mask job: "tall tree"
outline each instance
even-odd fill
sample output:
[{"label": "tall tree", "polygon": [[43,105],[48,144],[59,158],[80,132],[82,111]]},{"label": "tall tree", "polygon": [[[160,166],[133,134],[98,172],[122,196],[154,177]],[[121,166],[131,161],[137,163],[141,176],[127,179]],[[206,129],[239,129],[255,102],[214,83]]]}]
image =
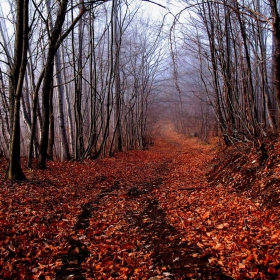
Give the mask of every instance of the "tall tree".
[{"label": "tall tree", "polygon": [[[75,142],[74,159],[80,160],[84,152],[83,121],[82,107],[83,85],[83,46],[84,26],[81,20],[78,25],[78,47],[77,54],[75,48],[76,42],[73,30],[72,34],[72,48],[74,64],[75,87],[74,98],[75,100],[74,105],[75,115],[74,113],[75,119]],[[72,19],[74,19],[74,13],[72,9]],[[79,5],[84,5],[81,0]],[[74,58],[77,56],[77,59]]]},{"label": "tall tree", "polygon": [[29,0],[16,0],[16,27],[14,47],[14,58],[11,63],[10,78],[9,82],[10,120],[10,135],[9,160],[9,164],[8,171],[7,175],[8,179],[21,180],[27,180],[22,170],[20,160],[20,101],[22,94],[23,85],[27,62],[28,40],[29,29],[28,22],[29,18],[28,16]]},{"label": "tall tree", "polygon": [[40,146],[40,151],[38,167],[41,168],[46,168],[46,164],[48,147],[49,136],[50,116],[50,109],[52,100],[51,98],[52,82],[54,70],[54,61],[56,53],[59,47],[63,41],[70,32],[78,22],[86,10],[82,4],[80,12],[66,31],[62,34],[62,28],[66,17],[69,0],[60,0],[57,15],[53,28],[50,30],[48,52],[46,62],[44,69],[44,75],[42,85],[42,117],[43,121],[42,128],[42,136]]},{"label": "tall tree", "polygon": [[268,2],[270,2],[271,12],[273,23],[272,21],[273,27],[273,69],[272,69],[274,77],[273,76],[274,82],[274,89],[278,104],[278,110],[280,110],[280,16],[278,2],[277,0],[272,0]]},{"label": "tall tree", "polygon": [[118,17],[119,12],[120,4],[118,0],[113,0],[112,5],[112,39],[114,58],[112,62],[114,65],[114,70],[115,78],[114,76],[115,92],[115,126],[116,124],[115,131],[115,140],[116,138],[115,146],[115,150],[119,152],[122,151],[123,147],[121,121],[121,108],[122,102],[121,98],[120,71],[120,58],[121,38],[121,34],[122,30],[121,29],[119,15]]},{"label": "tall tree", "polygon": [[[59,49],[56,53],[54,63],[55,77],[57,96],[58,94],[58,116],[59,128],[61,136],[61,160],[68,160],[70,157],[66,132],[65,126],[64,107],[65,90],[64,88],[66,87],[63,81],[62,73],[63,69],[61,69],[62,61],[61,57],[62,53],[62,51],[60,47]],[[48,0],[45,1],[48,14],[50,15],[51,13],[50,1]],[[51,29],[53,28],[53,24],[51,16],[49,19],[49,24]],[[52,149],[53,145],[49,145],[49,153],[52,153]],[[54,137],[49,138],[53,140]],[[51,120],[53,120],[53,117],[51,117]],[[54,135],[54,130],[53,133],[50,133]]]}]

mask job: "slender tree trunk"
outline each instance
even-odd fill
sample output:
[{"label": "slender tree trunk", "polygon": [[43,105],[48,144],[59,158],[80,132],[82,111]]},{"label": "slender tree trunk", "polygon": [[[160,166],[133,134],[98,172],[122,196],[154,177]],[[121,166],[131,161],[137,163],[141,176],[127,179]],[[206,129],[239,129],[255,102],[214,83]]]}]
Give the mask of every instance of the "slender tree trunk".
[{"label": "slender tree trunk", "polygon": [[54,159],[53,154],[54,140],[55,136],[54,125],[54,119],[53,102],[53,85],[51,88],[49,103],[50,101],[49,108],[49,133],[48,146],[47,153],[49,161]]},{"label": "slender tree trunk", "polygon": [[48,147],[49,131],[50,109],[50,95],[51,91],[54,68],[54,61],[55,55],[59,47],[68,34],[70,33],[86,11],[85,7],[82,5],[80,9],[80,12],[65,32],[61,35],[62,28],[65,18],[67,12],[67,8],[69,0],[64,0],[60,2],[59,8],[56,20],[54,24],[54,27],[51,31],[49,42],[49,47],[46,62],[44,69],[44,74],[42,88],[42,133],[39,159],[38,168],[46,168],[46,163]]},{"label": "slender tree trunk", "polygon": [[[66,110],[67,120],[68,134],[69,140],[69,144],[71,148],[70,150],[68,145],[69,155],[70,156],[74,154],[74,130],[73,126],[74,126],[71,108],[70,100],[69,85],[66,85],[64,89],[65,90],[64,95],[65,93]],[[61,48],[61,54],[62,60],[64,65],[66,65],[65,58],[65,53],[63,48]],[[66,81],[67,79],[67,72],[65,68],[63,70],[63,80]]]},{"label": "slender tree trunk", "polygon": [[[7,151],[9,151],[9,141],[8,137],[9,129],[9,106],[8,101],[5,94],[4,90],[0,90],[1,98],[2,113],[1,116],[2,128],[1,128],[3,139],[4,137],[4,143],[3,154],[7,155]],[[0,67],[0,85],[1,89],[4,89],[5,88],[4,84],[2,71]]]},{"label": "slender tree trunk", "polygon": [[[263,24],[260,20],[260,18],[258,18],[257,26],[258,28],[258,37],[260,48],[260,57],[262,62],[260,66],[261,70],[260,72],[262,85],[263,97],[263,114],[265,127],[268,126],[269,130],[273,131],[274,132],[276,131],[277,125],[275,117],[275,113],[273,113],[273,106],[271,90],[269,86],[268,80],[267,65],[267,58],[265,42],[264,35],[264,28]],[[259,15],[260,13],[261,15],[260,4],[260,0],[256,0],[256,9]]]},{"label": "slender tree trunk", "polygon": [[27,166],[30,168],[32,164],[32,157],[33,145],[34,141],[36,141],[35,137],[36,127],[36,122],[38,107],[39,89],[41,85],[44,73],[43,71],[39,77],[37,84],[35,88],[34,97],[33,95],[32,119],[31,132],[29,146],[28,155]]},{"label": "slender tree trunk", "polygon": [[[67,138],[65,125],[64,108],[65,92],[64,88],[66,88],[62,76],[62,71],[64,71],[64,69],[60,69],[62,64],[61,58],[62,56],[62,50],[61,48],[56,52],[54,61],[55,79],[57,86],[56,88],[58,97],[58,116],[59,130],[61,137],[61,153],[60,157],[62,161],[65,161],[70,159],[69,148]],[[51,14],[51,10],[49,1],[47,0],[46,1],[46,5],[48,14]],[[51,17],[49,21],[50,27],[52,30],[53,28],[53,24],[52,19]],[[54,144],[50,145],[48,150],[50,151],[50,146],[54,146],[52,145]],[[49,121],[53,120],[52,116]],[[50,159],[52,157],[49,152]],[[52,132],[49,134],[52,135]]]},{"label": "slender tree trunk", "polygon": [[9,164],[8,171],[7,175],[8,179],[21,180],[27,180],[22,170],[20,162],[20,101],[27,62],[28,40],[29,27],[28,26],[28,16],[29,0],[16,0],[16,15],[17,13],[16,24],[15,44],[14,53],[14,59],[11,70],[10,77],[9,93],[10,95],[10,133]]},{"label": "slender tree trunk", "polygon": [[122,151],[123,147],[121,122],[121,97],[120,74],[120,53],[121,39],[120,28],[118,14],[118,0],[113,0],[113,4],[112,2],[113,7],[112,12],[113,12],[112,27],[113,40],[114,60],[114,64],[115,72],[114,70],[115,78],[115,116],[116,134],[115,138],[116,138],[115,150],[119,152]]},{"label": "slender tree trunk", "polygon": [[90,118],[91,116],[90,125],[90,133],[87,146],[83,155],[82,158],[86,158],[92,154],[96,155],[97,151],[97,145],[96,147],[98,137],[97,132],[97,64],[96,59],[95,38],[95,34],[94,30],[95,28],[94,15],[90,15],[89,28],[90,40],[89,47],[91,55],[90,54],[90,59],[89,66],[91,70],[89,76],[90,74],[90,80],[91,84],[90,91]]},{"label": "slender tree trunk", "polygon": [[67,138],[65,125],[64,108],[65,93],[64,91],[65,85],[62,84],[62,76],[59,67],[60,64],[61,66],[61,53],[58,51],[55,57],[55,62],[54,66],[55,66],[56,73],[55,77],[57,85],[58,101],[58,116],[59,128],[61,136],[61,160],[64,161],[69,160],[70,158],[68,142]]},{"label": "slender tree trunk", "polygon": [[54,58],[58,47],[57,45],[64,21],[67,10],[68,0],[61,2],[56,21],[50,37],[48,53],[46,63],[43,80],[42,89],[42,117],[43,121],[42,126],[42,134],[39,153],[39,159],[38,168],[42,169],[46,168],[47,153],[48,149],[49,131],[50,109],[50,105],[51,99],[50,101],[52,83],[54,68]]},{"label": "slender tree trunk", "polygon": [[233,134],[236,128],[235,122],[234,111],[233,91],[232,88],[233,84],[232,81],[232,77],[231,70],[232,72],[231,62],[232,48],[231,44],[230,27],[230,11],[225,5],[224,9],[225,13],[225,35],[226,39],[225,58],[225,69],[223,70],[225,75],[225,95],[227,111],[228,119],[228,123],[230,127],[230,134]]},{"label": "slender tree trunk", "polygon": [[253,81],[252,74],[252,66],[248,44],[248,42],[246,30],[246,26],[244,22],[241,17],[241,13],[239,11],[239,7],[237,2],[237,10],[238,8],[237,16],[241,31],[241,35],[243,42],[244,49],[245,53],[246,69],[243,70],[247,72],[246,73],[247,79],[244,79],[244,83],[246,81],[247,85],[246,86],[248,92],[246,92],[247,96],[248,105],[247,116],[251,127],[250,131],[253,137],[256,138],[260,135],[260,131],[258,123],[258,116],[256,106],[256,99],[254,91]]},{"label": "slender tree trunk", "polygon": [[[277,2],[279,1],[275,0],[271,0],[270,2],[271,8],[271,12],[273,19],[273,68],[272,70],[274,83],[273,81],[275,94],[277,100],[278,106],[278,113],[279,115],[280,107],[280,15],[278,9]],[[279,119],[278,121],[278,126],[279,124]]]},{"label": "slender tree trunk", "polygon": [[[209,12],[209,14],[210,20],[209,18],[210,24],[205,17],[203,19],[205,24],[208,37],[209,41],[210,53],[213,75],[213,81],[214,85],[213,85],[216,97],[215,98],[216,106],[215,104],[215,109],[220,129],[221,130],[223,139],[225,144],[228,146],[231,144],[230,136],[228,133],[227,125],[225,117],[226,114],[223,113],[224,107],[222,103],[222,100],[220,90],[219,82],[218,69],[218,65],[216,56],[215,39],[215,35],[213,19],[212,20],[211,15]],[[202,7],[203,9],[203,15],[207,15],[207,11],[204,3]],[[208,11],[211,11],[211,7],[209,6],[209,2],[207,2],[207,5]],[[201,71],[202,73],[202,68]]]},{"label": "slender tree trunk", "polygon": [[[74,67],[75,79],[75,104],[74,102],[75,118],[76,131],[75,140],[75,150],[74,155],[75,159],[80,160],[84,152],[83,128],[82,102],[83,90],[83,43],[84,27],[82,22],[80,20],[78,30],[78,50],[77,67],[78,68]],[[74,34],[73,32],[72,47],[74,57],[76,53],[75,48],[76,44]],[[72,16],[73,18],[73,13]]]}]

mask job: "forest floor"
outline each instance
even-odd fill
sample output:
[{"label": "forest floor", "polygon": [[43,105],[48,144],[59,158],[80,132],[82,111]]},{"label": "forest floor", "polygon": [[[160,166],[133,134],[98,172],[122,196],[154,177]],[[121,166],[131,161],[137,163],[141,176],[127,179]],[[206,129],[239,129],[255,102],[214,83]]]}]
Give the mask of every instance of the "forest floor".
[{"label": "forest floor", "polygon": [[118,153],[113,157],[92,161],[59,163],[49,161],[47,170],[24,170],[29,182],[19,183],[4,180],[6,162],[1,158],[0,219],[0,279],[150,279],[280,279],[280,164],[278,142],[274,142],[274,149],[270,148],[266,163],[260,162],[260,158],[257,154],[224,149],[216,143],[206,145],[194,138],[186,139],[173,133],[167,129],[149,150]]}]

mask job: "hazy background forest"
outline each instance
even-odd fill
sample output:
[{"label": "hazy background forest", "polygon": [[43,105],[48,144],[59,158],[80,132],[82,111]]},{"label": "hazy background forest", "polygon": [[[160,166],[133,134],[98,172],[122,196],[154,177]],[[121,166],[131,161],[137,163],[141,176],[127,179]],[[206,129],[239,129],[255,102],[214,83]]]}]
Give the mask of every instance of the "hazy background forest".
[{"label": "hazy background forest", "polygon": [[264,139],[277,131],[280,95],[280,5],[277,0],[265,1],[256,0],[186,1],[137,1],[123,0],[101,1],[54,1],[2,0],[0,4],[0,110],[0,153],[10,159],[8,178],[25,179],[20,167],[20,156],[27,157],[27,165],[31,166],[33,158],[38,158],[38,167],[45,168],[47,159],[61,160],[93,158],[111,155],[118,151],[133,149],[145,149],[151,142],[160,120],[172,121],[178,132],[190,136],[196,136],[207,142],[212,135],[221,135],[227,145],[237,142],[263,147]]}]

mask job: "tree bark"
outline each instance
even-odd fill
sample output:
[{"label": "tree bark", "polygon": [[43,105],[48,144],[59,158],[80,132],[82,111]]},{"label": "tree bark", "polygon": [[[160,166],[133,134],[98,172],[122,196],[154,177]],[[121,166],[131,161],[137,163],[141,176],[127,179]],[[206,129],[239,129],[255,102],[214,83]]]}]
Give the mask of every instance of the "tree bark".
[{"label": "tree bark", "polygon": [[280,17],[277,5],[278,0],[271,0],[270,3],[271,8],[271,12],[273,19],[273,68],[272,70],[274,83],[273,81],[275,94],[277,100],[278,106],[278,113],[279,115],[280,107]]},{"label": "tree bark", "polygon": [[[77,67],[78,68],[74,67],[75,77],[75,104],[74,102],[75,118],[76,131],[75,140],[75,149],[74,156],[76,160],[80,160],[84,152],[83,121],[82,107],[83,85],[83,58],[82,53],[83,48],[83,44],[84,26],[80,20],[78,28],[78,48]],[[72,44],[73,56],[75,56],[75,43],[74,32],[72,35]],[[73,12],[72,17],[73,19]]]},{"label": "tree bark", "polygon": [[12,66],[10,75],[9,88],[10,110],[10,135],[9,160],[9,165],[7,175],[8,179],[17,180],[27,180],[22,170],[20,160],[20,101],[27,62],[28,38],[29,29],[28,24],[28,14],[29,0],[16,0],[16,32],[15,36],[14,59]]},{"label": "tree bark", "polygon": [[57,15],[57,17],[50,35],[49,44],[49,48],[46,61],[46,64],[44,68],[44,74],[42,88],[42,136],[40,148],[39,153],[40,151],[39,159],[38,168],[42,169],[46,169],[46,165],[48,146],[49,135],[50,105],[50,96],[52,84],[54,69],[54,61],[55,55],[59,47],[63,41],[70,32],[75,26],[82,16],[86,10],[82,7],[79,14],[72,23],[69,27],[64,34],[61,34],[63,24],[65,20],[69,0],[60,1],[59,9]]},{"label": "tree bark", "polygon": [[115,61],[111,63],[114,63],[115,73],[115,105],[115,109],[116,137],[115,149],[117,152],[121,152],[123,148],[122,139],[121,116],[121,103],[122,105],[121,96],[120,73],[120,58],[121,36],[121,31],[120,29],[121,27],[119,23],[118,14],[118,7],[119,5],[118,0],[113,0],[112,6],[113,4],[112,13],[113,13],[112,26],[113,41],[114,57]]}]

